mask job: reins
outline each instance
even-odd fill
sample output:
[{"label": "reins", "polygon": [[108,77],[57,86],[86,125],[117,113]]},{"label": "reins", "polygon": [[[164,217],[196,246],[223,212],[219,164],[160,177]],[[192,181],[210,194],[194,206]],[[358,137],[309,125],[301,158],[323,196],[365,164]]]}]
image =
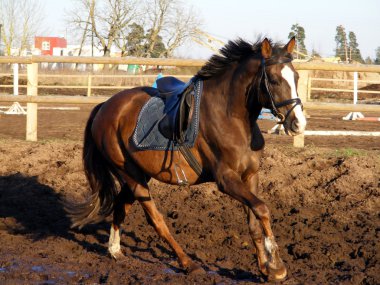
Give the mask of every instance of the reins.
[{"label": "reins", "polygon": [[[264,76],[264,83],[271,105],[271,113],[279,119],[278,124],[284,124],[286,120],[295,107],[298,105],[300,105],[302,109],[302,103],[300,98],[293,98],[283,101],[279,103],[275,103],[273,95],[269,87],[269,82],[267,74],[265,67],[271,65],[291,62],[293,58],[287,57],[273,57],[266,60],[262,57],[261,64],[262,70],[258,87],[259,90],[260,86]],[[277,109],[291,104],[294,104],[287,112],[285,116],[282,113]]]}]

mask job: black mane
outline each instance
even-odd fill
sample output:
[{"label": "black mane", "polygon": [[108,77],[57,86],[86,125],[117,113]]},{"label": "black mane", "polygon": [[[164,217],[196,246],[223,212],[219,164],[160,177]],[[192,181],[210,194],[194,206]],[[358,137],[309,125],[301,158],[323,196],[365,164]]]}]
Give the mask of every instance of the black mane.
[{"label": "black mane", "polygon": [[[222,74],[232,63],[236,62],[240,62],[245,59],[249,57],[254,57],[261,58],[261,44],[263,39],[259,38],[255,43],[248,42],[240,38],[236,39],[238,40],[233,41],[229,41],[225,46],[220,49],[220,54],[214,54],[202,68],[198,71],[197,76],[201,78],[206,79],[218,75]],[[280,45],[282,44],[278,43],[273,44],[271,39],[269,41],[272,46],[272,51],[273,55],[278,54],[281,50]]]}]

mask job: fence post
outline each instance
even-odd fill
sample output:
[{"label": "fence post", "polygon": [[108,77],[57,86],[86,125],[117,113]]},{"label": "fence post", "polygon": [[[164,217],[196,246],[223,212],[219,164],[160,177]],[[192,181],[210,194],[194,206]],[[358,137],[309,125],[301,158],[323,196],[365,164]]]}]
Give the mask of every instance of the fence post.
[{"label": "fence post", "polygon": [[[299,96],[303,103],[307,101],[308,94],[309,92],[309,71],[307,70],[299,70],[298,73],[299,74],[298,87],[297,91]],[[304,134],[301,134],[293,137],[293,146],[296,147],[304,147]],[[305,116],[306,114],[304,110]]]},{"label": "fence post", "polygon": [[[27,107],[26,128],[26,141],[37,141],[37,103],[27,103]],[[27,64],[27,96],[38,96],[38,63]]]},{"label": "fence post", "polygon": [[353,104],[357,104],[358,96],[358,72],[354,72],[353,76],[354,78],[354,83],[353,100]]},{"label": "fence post", "polygon": [[13,95],[19,95],[19,65],[18,63],[14,63],[13,66]]},{"label": "fence post", "polygon": [[307,100],[310,100],[311,98],[311,85],[312,81],[311,83],[312,79],[310,73],[308,76],[307,94]]},{"label": "fence post", "polygon": [[88,74],[88,81],[87,96],[89,97],[91,96],[91,92],[92,78],[91,74]]}]

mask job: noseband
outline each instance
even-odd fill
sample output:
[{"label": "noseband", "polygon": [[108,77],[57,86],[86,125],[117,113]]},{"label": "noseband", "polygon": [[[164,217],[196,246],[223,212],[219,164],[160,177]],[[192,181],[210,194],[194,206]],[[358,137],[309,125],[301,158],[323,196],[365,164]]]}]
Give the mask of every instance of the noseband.
[{"label": "noseband", "polygon": [[[300,105],[303,109],[302,103],[300,98],[293,98],[283,101],[279,103],[275,103],[273,95],[269,87],[269,83],[267,73],[265,67],[276,64],[287,63],[292,61],[292,57],[273,57],[266,60],[263,57],[261,63],[262,70],[258,86],[259,89],[263,79],[264,81],[264,85],[266,90],[266,94],[268,94],[271,104],[271,113],[275,116],[280,120],[277,124],[284,124],[290,114],[297,105]],[[291,104],[294,104],[287,112],[285,116],[282,113],[277,109]]]}]

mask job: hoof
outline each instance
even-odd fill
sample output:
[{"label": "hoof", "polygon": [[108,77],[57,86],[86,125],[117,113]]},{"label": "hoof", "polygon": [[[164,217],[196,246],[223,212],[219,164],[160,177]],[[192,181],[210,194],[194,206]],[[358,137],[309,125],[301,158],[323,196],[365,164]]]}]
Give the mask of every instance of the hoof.
[{"label": "hoof", "polygon": [[200,265],[196,263],[194,263],[190,264],[190,265],[186,267],[186,273],[190,275],[195,275],[206,274],[206,272]]},{"label": "hoof", "polygon": [[122,261],[126,259],[126,256],[122,253],[121,249],[120,251],[114,252],[109,251],[109,253],[112,259],[116,260],[117,261]]},{"label": "hoof", "polygon": [[267,265],[265,264],[261,264],[263,265],[259,265],[259,269],[262,275],[263,274],[264,276],[268,276],[268,274]]},{"label": "hoof", "polygon": [[280,266],[274,267],[273,264],[268,263],[267,266],[266,271],[267,269],[267,275],[268,281],[280,281],[284,280],[287,276],[287,270],[284,264],[282,262]]}]

